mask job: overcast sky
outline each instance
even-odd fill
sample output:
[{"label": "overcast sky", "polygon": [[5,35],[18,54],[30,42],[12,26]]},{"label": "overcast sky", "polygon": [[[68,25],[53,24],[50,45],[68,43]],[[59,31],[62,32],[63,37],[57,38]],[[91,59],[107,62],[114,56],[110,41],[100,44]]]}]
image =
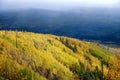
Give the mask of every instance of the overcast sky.
[{"label": "overcast sky", "polygon": [[72,9],[82,7],[103,7],[107,8],[105,7],[110,8],[119,7],[120,9],[120,0],[0,0],[0,9],[13,9],[26,8],[24,9],[29,8],[41,8],[50,9],[54,9],[56,10],[59,9],[57,10],[62,9]]}]

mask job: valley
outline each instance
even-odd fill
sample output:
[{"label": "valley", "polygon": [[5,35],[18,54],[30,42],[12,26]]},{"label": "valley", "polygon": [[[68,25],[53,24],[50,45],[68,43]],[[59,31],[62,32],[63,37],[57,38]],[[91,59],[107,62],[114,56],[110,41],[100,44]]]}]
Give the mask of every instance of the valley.
[{"label": "valley", "polygon": [[29,9],[25,10],[7,11],[0,11],[0,30],[11,30],[26,31],[38,33],[51,34],[62,36],[66,36],[79,39],[86,40],[92,40],[96,41],[97,40],[103,42],[101,43],[114,42],[115,44],[119,44],[120,42],[120,20],[120,10],[116,8],[110,8],[112,9],[106,8],[82,8],[78,9],[65,11],[59,11],[40,9]]},{"label": "valley", "polygon": [[0,80],[119,80],[120,78],[120,21],[120,12],[119,8],[91,8],[82,7],[75,9],[62,11],[58,10],[39,9],[35,8],[15,10],[0,10]]}]

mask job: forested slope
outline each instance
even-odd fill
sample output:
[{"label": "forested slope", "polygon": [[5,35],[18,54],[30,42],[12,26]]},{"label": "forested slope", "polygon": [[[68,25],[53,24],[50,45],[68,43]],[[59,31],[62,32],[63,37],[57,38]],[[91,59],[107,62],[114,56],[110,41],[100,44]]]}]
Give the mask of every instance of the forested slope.
[{"label": "forested slope", "polygon": [[[57,36],[46,34],[37,34],[29,32],[25,32],[5,31],[0,31],[0,80],[49,80],[102,80],[106,79],[110,76],[114,76],[115,75],[110,75],[110,70],[111,72],[114,70],[110,69],[112,70],[108,69],[112,66],[118,65],[117,64],[117,59],[114,54],[113,54],[107,50],[101,47],[96,43],[92,43],[75,39],[70,38],[61,36]],[[119,79],[117,76],[116,80]]]}]

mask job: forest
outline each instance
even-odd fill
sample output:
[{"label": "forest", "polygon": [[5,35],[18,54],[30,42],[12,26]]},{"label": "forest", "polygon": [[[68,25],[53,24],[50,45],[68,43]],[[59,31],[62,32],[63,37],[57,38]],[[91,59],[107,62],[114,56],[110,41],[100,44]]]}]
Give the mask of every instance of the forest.
[{"label": "forest", "polygon": [[39,33],[52,34],[60,36],[66,36],[79,39],[90,41],[89,40],[99,41],[102,43],[108,43],[115,44],[120,46],[120,32],[119,24],[120,26],[120,9],[116,8],[81,8],[73,10],[64,11],[60,11],[43,9],[37,9],[31,8],[33,9],[14,10],[0,11],[0,30],[15,30],[32,32]]},{"label": "forest", "polygon": [[43,34],[30,32],[10,31],[0,31],[0,80],[119,80],[120,78],[120,50],[119,48],[111,48],[104,45],[102,45],[96,42],[89,42],[82,40],[80,40],[73,38],[62,36],[57,36],[49,34]]}]

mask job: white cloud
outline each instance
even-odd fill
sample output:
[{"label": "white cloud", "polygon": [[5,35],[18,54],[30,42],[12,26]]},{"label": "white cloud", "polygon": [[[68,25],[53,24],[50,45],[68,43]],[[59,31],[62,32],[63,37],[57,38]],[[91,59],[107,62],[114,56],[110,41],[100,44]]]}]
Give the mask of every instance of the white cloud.
[{"label": "white cloud", "polygon": [[82,6],[84,7],[88,6],[86,7],[118,7],[120,5],[119,1],[120,2],[119,0],[0,0],[1,1],[0,6],[1,4],[3,8],[16,8],[20,7],[25,8],[46,8],[55,9],[59,8],[57,9],[62,8],[73,8]]}]

